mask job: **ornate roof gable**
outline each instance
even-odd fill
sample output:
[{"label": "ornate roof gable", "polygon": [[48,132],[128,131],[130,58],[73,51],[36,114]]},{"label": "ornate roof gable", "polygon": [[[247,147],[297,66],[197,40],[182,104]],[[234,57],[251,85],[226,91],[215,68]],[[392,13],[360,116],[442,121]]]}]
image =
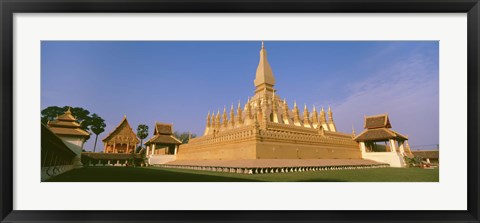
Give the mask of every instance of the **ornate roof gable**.
[{"label": "ornate roof gable", "polygon": [[125,115],[124,117],[120,123],[113,131],[109,133],[109,135],[102,140],[103,142],[112,141],[127,141],[135,143],[141,142],[140,141],[129,124],[127,119]]}]

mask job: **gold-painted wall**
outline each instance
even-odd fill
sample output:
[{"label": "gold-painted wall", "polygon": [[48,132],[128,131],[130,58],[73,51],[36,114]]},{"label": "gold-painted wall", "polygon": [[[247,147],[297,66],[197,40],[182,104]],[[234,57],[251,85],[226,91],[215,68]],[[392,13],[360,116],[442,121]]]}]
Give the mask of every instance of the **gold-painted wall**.
[{"label": "gold-painted wall", "polygon": [[211,145],[202,147],[183,145],[181,145],[177,156],[177,160],[204,160],[208,159],[212,160],[228,160],[251,159],[336,159],[361,159],[361,152],[358,146],[334,145],[315,145],[290,143],[257,141],[252,140],[248,142],[242,142],[226,144]]},{"label": "gold-painted wall", "polygon": [[250,159],[255,159],[256,155],[255,154],[255,141],[251,141],[232,143],[228,144],[224,144],[210,145],[202,147],[194,146],[190,146],[186,144],[180,146],[177,155],[177,160],[203,160],[207,159],[214,160],[227,160]]},{"label": "gold-painted wall", "polygon": [[359,148],[355,146],[324,145],[315,145],[299,144],[289,143],[267,142],[259,142],[256,149],[257,155],[257,159],[336,159],[334,158],[343,159],[361,159],[361,152]]}]

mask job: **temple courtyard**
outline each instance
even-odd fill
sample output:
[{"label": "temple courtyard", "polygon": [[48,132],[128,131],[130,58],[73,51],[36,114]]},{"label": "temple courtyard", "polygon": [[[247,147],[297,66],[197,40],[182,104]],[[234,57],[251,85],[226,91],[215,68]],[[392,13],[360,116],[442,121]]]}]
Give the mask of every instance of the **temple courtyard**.
[{"label": "temple courtyard", "polygon": [[403,168],[377,168],[365,169],[343,170],[331,170],[311,172],[275,173],[246,175],[248,174],[242,174],[204,171],[155,167],[87,167],[73,170],[50,179],[49,182],[439,182],[439,169]]}]

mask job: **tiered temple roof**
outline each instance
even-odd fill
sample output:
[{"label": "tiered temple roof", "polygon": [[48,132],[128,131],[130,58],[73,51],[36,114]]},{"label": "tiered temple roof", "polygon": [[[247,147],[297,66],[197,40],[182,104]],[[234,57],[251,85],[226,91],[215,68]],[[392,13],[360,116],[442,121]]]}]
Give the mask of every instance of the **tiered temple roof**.
[{"label": "tiered temple roof", "polygon": [[90,134],[90,133],[82,129],[80,124],[77,122],[76,118],[72,115],[71,110],[69,107],[68,110],[63,114],[59,116],[54,120],[53,121],[49,121],[47,124],[50,130],[54,133],[58,135],[69,136],[76,136],[88,138]]},{"label": "tiered temple roof", "polygon": [[102,140],[104,143],[111,144],[127,144],[134,145],[139,143],[140,141],[129,124],[127,119],[125,115],[124,117],[120,123],[113,131],[109,133],[109,135]]},{"label": "tiered temple roof", "polygon": [[173,135],[173,125],[171,124],[162,123],[156,122],[155,125],[154,136],[152,136],[146,143],[145,141],[145,145],[148,145],[153,143],[158,144],[174,144],[178,145],[183,143]]},{"label": "tiered temple roof", "polygon": [[364,126],[365,130],[353,139],[358,142],[371,141],[379,141],[393,139],[408,140],[408,137],[405,136],[391,129],[391,125],[387,114],[381,114],[383,115],[369,116],[364,118]]}]

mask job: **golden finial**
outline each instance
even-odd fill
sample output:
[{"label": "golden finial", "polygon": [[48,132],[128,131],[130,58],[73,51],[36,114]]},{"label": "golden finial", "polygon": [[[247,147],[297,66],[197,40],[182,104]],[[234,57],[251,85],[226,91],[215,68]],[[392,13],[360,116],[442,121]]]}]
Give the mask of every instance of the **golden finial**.
[{"label": "golden finial", "polygon": [[264,41],[262,41],[262,49],[264,49]]}]

